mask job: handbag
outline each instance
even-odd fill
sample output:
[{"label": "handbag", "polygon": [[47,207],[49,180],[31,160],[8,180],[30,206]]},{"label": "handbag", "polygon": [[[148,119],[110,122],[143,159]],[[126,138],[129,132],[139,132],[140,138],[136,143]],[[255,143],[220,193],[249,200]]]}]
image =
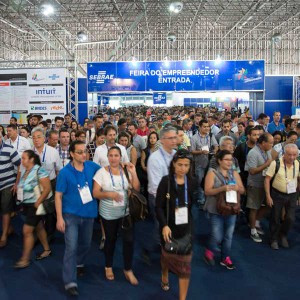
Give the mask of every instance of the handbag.
[{"label": "handbag", "polygon": [[[190,254],[192,250],[192,237],[191,233],[186,233],[183,237],[176,239],[171,237],[169,242],[165,242],[164,249],[167,252],[172,254],[185,255]],[[167,206],[166,204],[167,210],[167,225],[169,225],[169,211],[170,191],[170,178],[168,181],[168,191],[166,195],[166,200]]]},{"label": "handbag", "polygon": [[136,222],[141,220],[145,220],[148,214],[147,200],[146,199],[141,193],[133,188],[130,182],[129,175],[127,170],[125,166],[124,171],[129,184],[128,191],[129,191],[128,195],[129,211],[132,221]]},{"label": "handbag", "polygon": [[[216,195],[217,202],[216,207],[218,213],[223,216],[235,215],[239,214],[240,210],[240,193],[237,192],[237,203],[228,203],[226,200],[226,192],[222,192]],[[216,176],[218,177],[221,182],[222,182],[222,180],[218,174],[218,172],[216,171],[214,171]]]},{"label": "handbag", "polygon": [[[46,199],[40,204],[38,208],[37,207],[36,215],[42,215],[51,214],[55,212],[55,202],[54,197],[52,193],[52,191],[51,190],[47,199]],[[38,184],[34,189],[34,193],[37,200],[41,195],[42,191],[42,188],[39,183],[38,172],[40,168],[40,166],[37,170],[36,175],[36,177]]]}]

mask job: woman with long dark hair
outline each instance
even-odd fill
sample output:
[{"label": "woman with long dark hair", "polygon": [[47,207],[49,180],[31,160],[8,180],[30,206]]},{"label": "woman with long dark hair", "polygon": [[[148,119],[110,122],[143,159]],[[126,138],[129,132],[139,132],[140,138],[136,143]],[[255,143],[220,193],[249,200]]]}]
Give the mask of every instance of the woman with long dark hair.
[{"label": "woman with long dark hair", "polygon": [[49,257],[51,253],[47,239],[47,235],[43,223],[42,216],[37,213],[39,207],[45,199],[52,195],[51,189],[51,185],[48,173],[41,165],[39,156],[31,150],[25,150],[22,155],[22,164],[24,168],[22,172],[18,186],[18,190],[17,197],[19,202],[21,202],[25,219],[23,227],[23,240],[24,242],[22,256],[16,263],[15,268],[21,269],[30,266],[30,260],[31,252],[34,246],[35,239],[33,233],[35,229],[37,236],[43,247],[43,251],[35,257],[39,260]]},{"label": "woman with long dark hair", "polygon": [[[158,187],[156,198],[156,214],[160,225],[162,252],[161,253],[161,265],[162,271],[161,286],[164,291],[170,290],[168,275],[169,269],[179,277],[179,300],[186,300],[189,284],[191,269],[192,252],[181,254],[177,254],[171,253],[166,250],[166,244],[169,243],[171,238],[178,239],[192,235],[192,216],[191,211],[193,191],[193,180],[191,175],[192,155],[186,149],[180,149],[175,154],[170,164],[170,168],[169,175],[163,177]],[[170,196],[169,201],[166,196],[168,192]]]}]

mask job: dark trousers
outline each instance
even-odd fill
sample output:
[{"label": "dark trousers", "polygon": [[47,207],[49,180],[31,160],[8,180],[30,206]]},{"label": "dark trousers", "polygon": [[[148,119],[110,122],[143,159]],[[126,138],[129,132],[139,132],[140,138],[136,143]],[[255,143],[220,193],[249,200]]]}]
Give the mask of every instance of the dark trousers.
[{"label": "dark trousers", "polygon": [[[45,228],[47,235],[48,239],[51,240],[55,237],[54,236],[56,229],[56,221],[57,221],[56,217],[56,213],[54,212],[55,213],[45,215],[44,219],[45,221]],[[51,184],[53,195],[55,195],[55,193],[56,179],[52,179],[54,180],[51,180]]]},{"label": "dark trousers", "polygon": [[105,259],[105,266],[110,269],[113,265],[113,259],[115,247],[119,230],[123,240],[123,253],[124,269],[127,271],[132,269],[132,265],[134,249],[134,233],[133,226],[128,229],[122,229],[122,223],[123,217],[115,220],[107,220],[102,217],[102,221],[106,237],[104,249]]},{"label": "dark trousers", "polygon": [[[271,241],[278,241],[280,236],[287,236],[287,235],[295,220],[295,214],[297,199],[297,193],[289,194],[285,194],[273,189],[272,188],[271,196],[273,200],[273,206],[271,211],[270,228],[271,237]],[[285,207],[285,218],[281,224],[282,211]]]}]

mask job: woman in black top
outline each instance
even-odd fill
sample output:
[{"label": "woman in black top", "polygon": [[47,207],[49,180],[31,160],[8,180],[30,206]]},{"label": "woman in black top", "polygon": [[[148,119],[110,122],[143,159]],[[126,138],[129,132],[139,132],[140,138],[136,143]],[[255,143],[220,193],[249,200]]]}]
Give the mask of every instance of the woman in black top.
[{"label": "woman in black top", "polygon": [[[192,156],[186,149],[181,149],[175,154],[171,163],[169,175],[162,178],[157,191],[156,202],[156,213],[160,226],[162,250],[161,257],[161,263],[162,273],[161,286],[164,291],[169,291],[168,273],[169,269],[179,277],[179,299],[181,300],[186,299],[189,283],[191,268],[192,253],[185,255],[172,254],[165,251],[165,243],[170,241],[170,238],[179,239],[190,233],[191,236],[192,226],[192,218],[191,211],[193,188],[191,173]],[[169,222],[167,222],[167,202],[166,195],[168,192],[168,186],[170,183],[169,218]],[[178,213],[179,210],[184,213],[185,217],[180,217]]]}]

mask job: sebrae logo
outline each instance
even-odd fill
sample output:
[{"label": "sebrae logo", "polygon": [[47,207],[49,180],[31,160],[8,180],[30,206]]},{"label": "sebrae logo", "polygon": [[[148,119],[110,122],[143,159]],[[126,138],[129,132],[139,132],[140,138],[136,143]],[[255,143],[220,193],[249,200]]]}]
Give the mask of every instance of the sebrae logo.
[{"label": "sebrae logo", "polygon": [[36,73],[35,72],[32,76],[32,80],[37,82],[40,81],[44,80],[46,78],[38,78],[38,74]]},{"label": "sebrae logo", "polygon": [[114,75],[112,73],[111,75],[107,74],[107,71],[98,71],[98,74],[96,75],[91,75],[89,76],[89,80],[96,80],[97,83],[104,83],[105,80],[112,80],[114,79]]}]

